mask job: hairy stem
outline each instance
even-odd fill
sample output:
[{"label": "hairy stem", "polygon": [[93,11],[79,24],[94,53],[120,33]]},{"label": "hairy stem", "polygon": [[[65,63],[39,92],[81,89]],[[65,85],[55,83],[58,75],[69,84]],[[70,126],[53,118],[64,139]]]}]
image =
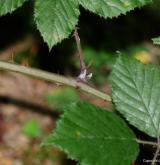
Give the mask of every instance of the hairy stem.
[{"label": "hairy stem", "polygon": [[36,69],[28,68],[30,67],[21,66],[19,65],[6,62],[0,61],[0,70],[6,70],[20,73],[34,77],[40,79],[46,80],[50,82],[63,84],[69,86],[76,88],[93,95],[98,97],[106,101],[111,101],[111,97],[105,93],[98,90],[84,83],[78,81],[72,78],[69,78],[55,74],[40,70]]}]

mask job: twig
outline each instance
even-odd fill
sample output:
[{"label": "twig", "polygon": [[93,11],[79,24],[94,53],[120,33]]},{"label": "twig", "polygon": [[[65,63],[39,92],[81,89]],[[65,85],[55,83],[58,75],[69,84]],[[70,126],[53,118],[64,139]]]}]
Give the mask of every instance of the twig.
[{"label": "twig", "polygon": [[155,163],[157,160],[158,155],[160,151],[160,146],[158,146],[153,159],[151,165],[155,165]]},{"label": "twig", "polygon": [[143,144],[155,146],[157,146],[157,148],[152,161],[151,165],[155,165],[156,162],[159,155],[160,149],[160,140],[158,136],[157,141],[158,142],[145,141],[138,139],[136,139],[137,142]]},{"label": "twig", "polygon": [[73,34],[74,37],[76,42],[78,52],[78,56],[80,63],[80,73],[78,77],[78,81],[79,80],[83,82],[86,82],[88,80],[92,77],[92,73],[88,74],[87,73],[87,68],[84,61],[84,57],[83,52],[81,47],[80,38],[77,31],[77,27],[76,27]]},{"label": "twig", "polygon": [[76,26],[73,34],[73,35],[75,39],[77,47],[79,60],[80,60],[80,65],[81,71],[84,71],[86,68],[85,62],[84,61],[83,52],[81,47],[80,38],[77,31],[77,27]]},{"label": "twig", "polygon": [[156,160],[157,162],[158,155],[160,151],[160,140],[158,136],[157,141],[157,145],[158,143],[156,151],[153,158],[151,165],[155,165]]},{"label": "twig", "polygon": [[98,90],[84,83],[78,81],[72,78],[69,78],[55,74],[44,71],[42,71],[37,69],[33,69],[28,67],[22,66],[19,65],[6,62],[0,61],[0,70],[6,70],[20,73],[24,74],[40,79],[46,80],[50,82],[58,83],[73,87],[81,90],[98,97],[106,101],[111,101],[111,97],[105,93]]},{"label": "twig", "polygon": [[136,139],[137,142],[143,144],[155,146],[159,145],[158,144],[157,142],[147,141],[142,140],[138,139]]}]

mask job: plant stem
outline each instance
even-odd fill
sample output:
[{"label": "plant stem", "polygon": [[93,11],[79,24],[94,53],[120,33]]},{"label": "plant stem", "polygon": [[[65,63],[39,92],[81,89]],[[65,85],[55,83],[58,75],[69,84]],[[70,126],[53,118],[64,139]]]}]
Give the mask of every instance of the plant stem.
[{"label": "plant stem", "polygon": [[159,145],[156,143],[158,142],[146,141],[138,139],[136,139],[137,142],[143,144],[155,146]]},{"label": "plant stem", "polygon": [[78,77],[77,78],[79,81],[86,82],[91,79],[92,75],[92,73],[87,74],[89,73],[87,73],[87,68],[84,61],[84,57],[83,52],[81,46],[80,38],[78,34],[77,28],[76,26],[73,34],[73,35],[75,39],[77,47],[78,56],[80,63],[80,73]]},{"label": "plant stem", "polygon": [[80,38],[77,31],[77,27],[75,27],[75,29],[73,35],[75,39],[77,47],[78,53],[78,55],[80,63],[81,72],[83,72],[86,68],[86,66],[84,60],[83,52],[81,47]]},{"label": "plant stem", "polygon": [[41,79],[54,83],[58,83],[62,84],[76,88],[93,95],[98,97],[106,101],[111,101],[111,97],[105,93],[98,90],[84,83],[78,81],[72,78],[69,78],[55,74],[40,70],[31,68],[10,63],[6,62],[0,61],[0,70],[7,70],[9,71],[21,73],[26,75],[31,76],[36,78]]},{"label": "plant stem", "polygon": [[158,155],[160,151],[160,140],[158,136],[157,141],[157,148],[152,161],[151,165],[155,165],[155,163],[158,157]]}]

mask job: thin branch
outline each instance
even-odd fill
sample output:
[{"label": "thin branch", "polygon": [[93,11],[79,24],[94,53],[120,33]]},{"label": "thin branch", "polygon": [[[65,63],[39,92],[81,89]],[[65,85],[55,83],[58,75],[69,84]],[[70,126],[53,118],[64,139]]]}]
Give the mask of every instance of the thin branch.
[{"label": "thin branch", "polygon": [[19,65],[6,62],[0,61],[0,70],[6,70],[20,73],[34,77],[40,79],[46,80],[53,83],[58,83],[62,84],[76,88],[93,95],[98,97],[106,101],[111,101],[111,97],[105,93],[98,90],[84,83],[78,81],[72,78],[69,78],[55,74],[44,71],[39,70],[37,69],[33,69],[28,67],[22,66]]},{"label": "thin branch", "polygon": [[147,141],[142,140],[138,139],[136,139],[137,142],[141,144],[152,145],[153,146],[157,146],[159,144],[157,142]]},{"label": "thin branch", "polygon": [[160,146],[158,146],[153,159],[151,165],[155,165],[155,163],[157,160],[158,155],[160,151]]},{"label": "thin branch", "polygon": [[151,165],[155,165],[155,163],[157,160],[160,150],[160,140],[158,136],[157,141],[157,145],[158,143],[156,151],[153,158]]},{"label": "thin branch", "polygon": [[78,56],[80,63],[80,73],[78,77],[78,81],[79,80],[83,82],[87,82],[86,81],[91,79],[92,75],[92,73],[88,74],[87,73],[87,68],[84,61],[84,57],[83,52],[81,46],[80,38],[78,34],[77,27],[76,27],[73,34],[74,37],[76,42],[78,54]]},{"label": "thin branch", "polygon": [[83,52],[81,47],[80,38],[78,34],[77,27],[76,27],[73,34],[74,37],[76,42],[78,52],[78,56],[80,61],[80,65],[81,71],[83,71],[87,68],[86,67],[84,60]]}]

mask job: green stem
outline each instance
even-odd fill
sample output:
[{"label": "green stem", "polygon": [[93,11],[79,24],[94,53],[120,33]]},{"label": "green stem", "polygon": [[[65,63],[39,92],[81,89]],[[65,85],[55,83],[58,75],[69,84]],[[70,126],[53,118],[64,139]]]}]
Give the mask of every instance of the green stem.
[{"label": "green stem", "polygon": [[26,75],[31,76],[36,78],[41,79],[54,83],[58,83],[62,84],[76,88],[93,95],[98,97],[106,101],[111,101],[111,97],[105,93],[98,90],[88,85],[78,81],[72,78],[69,78],[55,74],[40,70],[36,69],[34,69],[27,67],[19,65],[6,62],[0,61],[0,70],[7,70],[9,71],[21,73]]}]

